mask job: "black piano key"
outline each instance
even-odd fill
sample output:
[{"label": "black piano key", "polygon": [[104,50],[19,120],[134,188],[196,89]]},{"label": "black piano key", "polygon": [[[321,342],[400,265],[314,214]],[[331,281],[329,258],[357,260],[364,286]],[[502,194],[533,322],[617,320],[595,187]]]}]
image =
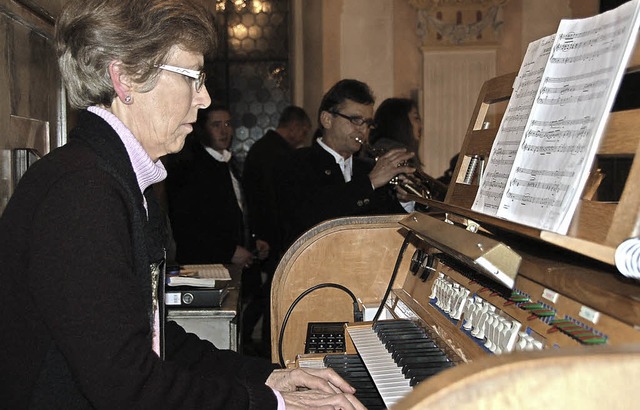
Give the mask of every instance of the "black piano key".
[{"label": "black piano key", "polygon": [[384,345],[388,350],[391,348],[398,349],[411,348],[416,349],[420,348],[429,349],[438,348],[435,342],[424,339],[417,340],[398,340],[394,341],[394,340],[384,343]]},{"label": "black piano key", "polygon": [[414,387],[423,381],[433,376],[434,376],[444,369],[432,369],[435,370],[431,373],[427,374],[423,374],[411,377],[409,381],[410,387]]},{"label": "black piano key", "polygon": [[362,380],[369,379],[370,381],[370,376],[367,370],[365,369],[359,371],[357,370],[353,371],[349,370],[343,371],[341,374],[350,379],[357,380]]},{"label": "black piano key", "polygon": [[397,341],[390,341],[384,344],[385,347],[388,351],[402,348],[412,346],[417,348],[419,347],[426,348],[430,348],[437,347],[434,342],[425,340],[401,340]]},{"label": "black piano key", "polygon": [[438,365],[440,366],[424,367],[417,367],[407,368],[403,373],[406,377],[410,379],[417,376],[430,376],[436,374],[441,371],[445,369],[453,366],[453,362],[445,362]]},{"label": "black piano key", "polygon": [[450,362],[427,362],[423,363],[417,363],[407,364],[402,367],[402,372],[407,378],[411,378],[413,376],[409,373],[412,371],[415,372],[419,372],[423,370],[436,369],[442,369],[446,368],[451,367]]},{"label": "black piano key", "polygon": [[376,334],[388,332],[396,332],[416,330],[417,331],[424,331],[424,329],[414,323],[409,322],[409,323],[402,324],[397,326],[379,326],[373,330]]},{"label": "black piano key", "polygon": [[370,377],[366,378],[359,378],[359,379],[345,378],[351,386],[355,388],[360,394],[363,394],[369,392],[377,393],[377,390],[375,386]]},{"label": "black piano key", "polygon": [[398,344],[393,351],[392,357],[413,356],[422,356],[424,355],[431,356],[443,354],[442,350],[438,346],[426,347],[422,346],[418,347],[414,347],[407,345],[403,346]]},{"label": "black piano key", "polygon": [[384,343],[388,341],[395,340],[408,340],[412,339],[417,340],[425,340],[429,341],[430,340],[422,331],[410,330],[412,331],[392,332],[385,332],[378,334],[378,338]]},{"label": "black piano key", "polygon": [[412,331],[418,331],[426,333],[423,328],[413,323],[408,324],[404,324],[399,326],[383,326],[375,328],[374,331],[376,334],[387,333],[399,332]]},{"label": "black piano key", "polygon": [[329,363],[336,364],[353,364],[358,363],[363,364],[361,357],[358,355],[352,354],[354,355],[341,355],[326,355],[324,359],[325,364]]},{"label": "black piano key", "polygon": [[430,351],[418,349],[413,350],[409,349],[400,349],[393,351],[392,355],[392,359],[396,362],[402,357],[418,356],[427,354],[427,355],[431,354],[435,355],[437,354],[441,354],[441,350],[437,348],[432,348],[435,350]]},{"label": "black piano key", "polygon": [[442,354],[436,355],[420,355],[402,356],[395,362],[400,366],[422,363],[440,363],[449,361],[446,355]]},{"label": "black piano key", "polygon": [[435,347],[431,348],[413,349],[408,347],[404,348],[399,348],[395,349],[391,355],[392,359],[396,362],[403,357],[409,357],[432,356],[436,356],[442,354],[442,352],[439,348]]},{"label": "black piano key", "polygon": [[422,330],[414,329],[407,330],[388,332],[382,332],[378,334],[379,339],[383,341],[383,342],[388,340],[397,339],[407,339],[411,338],[418,339],[426,339],[426,334]]},{"label": "black piano key", "polygon": [[406,320],[393,320],[389,321],[379,321],[373,324],[373,330],[377,332],[383,329],[388,329],[411,328],[418,328],[415,322],[410,321]]}]

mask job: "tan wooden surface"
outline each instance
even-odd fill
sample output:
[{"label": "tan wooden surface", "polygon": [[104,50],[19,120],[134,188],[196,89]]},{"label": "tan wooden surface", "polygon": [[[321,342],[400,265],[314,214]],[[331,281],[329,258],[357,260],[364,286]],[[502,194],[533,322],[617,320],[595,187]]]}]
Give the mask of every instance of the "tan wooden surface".
[{"label": "tan wooden surface", "polygon": [[629,409],[638,408],[638,381],[640,377],[640,345],[590,349],[588,354],[582,349],[549,350],[491,357],[451,368],[422,383],[409,395],[395,406],[393,410],[444,409],[554,409]]},{"label": "tan wooden surface", "polygon": [[[285,254],[275,273],[271,293],[271,311],[272,357],[274,362],[278,360],[278,337],[284,316],[295,299],[306,290],[319,283],[337,283],[349,288],[363,303],[380,303],[395,264],[398,253],[404,239],[398,222],[404,215],[376,217],[354,217],[331,220],[317,226],[302,236]],[[353,306],[350,297],[340,289],[328,288],[312,292],[298,303],[286,326],[283,342],[283,353],[286,361],[294,361],[296,354],[303,353],[308,322],[321,322],[334,321],[353,322]],[[395,287],[401,287],[411,258],[404,258]]]}]

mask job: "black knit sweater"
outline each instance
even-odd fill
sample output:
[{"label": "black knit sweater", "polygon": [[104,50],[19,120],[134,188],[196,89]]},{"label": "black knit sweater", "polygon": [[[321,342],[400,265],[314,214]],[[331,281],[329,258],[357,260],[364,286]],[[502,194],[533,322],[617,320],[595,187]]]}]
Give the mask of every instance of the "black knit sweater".
[{"label": "black knit sweater", "polygon": [[153,196],[146,191],[149,218],[124,146],[112,128],[100,118],[82,111],[77,128],[70,134],[69,143],[41,159],[25,174],[0,220],[0,373],[0,403],[7,408],[106,408],[111,409],[276,408],[275,396],[264,382],[273,369],[271,364],[242,357],[234,352],[218,350],[210,344],[186,333],[171,321],[165,328],[165,360],[161,360],[151,349],[151,282],[149,265],[162,257],[162,219]]}]

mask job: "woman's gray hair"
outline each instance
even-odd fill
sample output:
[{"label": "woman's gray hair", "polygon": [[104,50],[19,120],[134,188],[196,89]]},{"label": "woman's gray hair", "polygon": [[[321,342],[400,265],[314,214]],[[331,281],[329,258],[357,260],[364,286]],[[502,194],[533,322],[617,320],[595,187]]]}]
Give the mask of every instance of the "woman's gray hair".
[{"label": "woman's gray hair", "polygon": [[154,87],[159,70],[155,66],[165,63],[171,48],[177,46],[186,51],[207,54],[213,51],[216,45],[216,35],[213,14],[195,0],[71,0],[66,5],[57,21],[55,36],[59,67],[67,92],[70,106],[81,109],[96,104],[110,106],[116,95],[109,74],[109,65],[116,60],[122,61],[123,69],[132,77],[132,81],[144,85],[141,91],[148,91]]}]

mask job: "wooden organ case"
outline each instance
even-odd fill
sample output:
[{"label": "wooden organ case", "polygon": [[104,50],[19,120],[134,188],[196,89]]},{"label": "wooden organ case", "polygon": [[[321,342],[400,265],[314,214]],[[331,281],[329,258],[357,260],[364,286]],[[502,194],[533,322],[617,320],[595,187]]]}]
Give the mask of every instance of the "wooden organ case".
[{"label": "wooden organ case", "polygon": [[[567,235],[559,235],[474,212],[470,209],[478,188],[477,180],[463,181],[470,158],[488,158],[498,128],[485,127],[494,104],[502,104],[510,98],[515,73],[487,80],[480,94],[445,201],[417,200],[429,206],[429,212],[404,215],[343,218],[324,222],[303,235],[286,253],[273,280],[271,310],[272,358],[281,356],[288,367],[325,359],[325,354],[303,355],[308,322],[347,322],[345,334],[351,335],[353,329],[373,327],[371,322],[354,323],[351,297],[335,288],[321,288],[296,301],[303,292],[321,283],[335,283],[350,289],[364,307],[384,303],[393,320],[409,320],[417,324],[454,365],[422,381],[402,399],[389,401],[394,409],[442,408],[569,407],[596,408],[605,399],[608,408],[633,408],[640,366],[640,282],[624,277],[615,269],[614,252],[623,240],[640,235],[640,160],[633,161],[619,202],[601,202],[594,196],[596,182],[587,184]],[[638,159],[640,152],[640,109],[612,113],[597,156],[617,156]],[[515,279],[512,289],[499,283],[481,266],[499,266],[503,271],[512,272]],[[348,335],[346,353],[362,355],[357,344]],[[382,301],[394,270],[396,274],[389,295]],[[592,181],[596,181],[600,174],[594,169]],[[280,338],[285,315],[288,320]]]}]

